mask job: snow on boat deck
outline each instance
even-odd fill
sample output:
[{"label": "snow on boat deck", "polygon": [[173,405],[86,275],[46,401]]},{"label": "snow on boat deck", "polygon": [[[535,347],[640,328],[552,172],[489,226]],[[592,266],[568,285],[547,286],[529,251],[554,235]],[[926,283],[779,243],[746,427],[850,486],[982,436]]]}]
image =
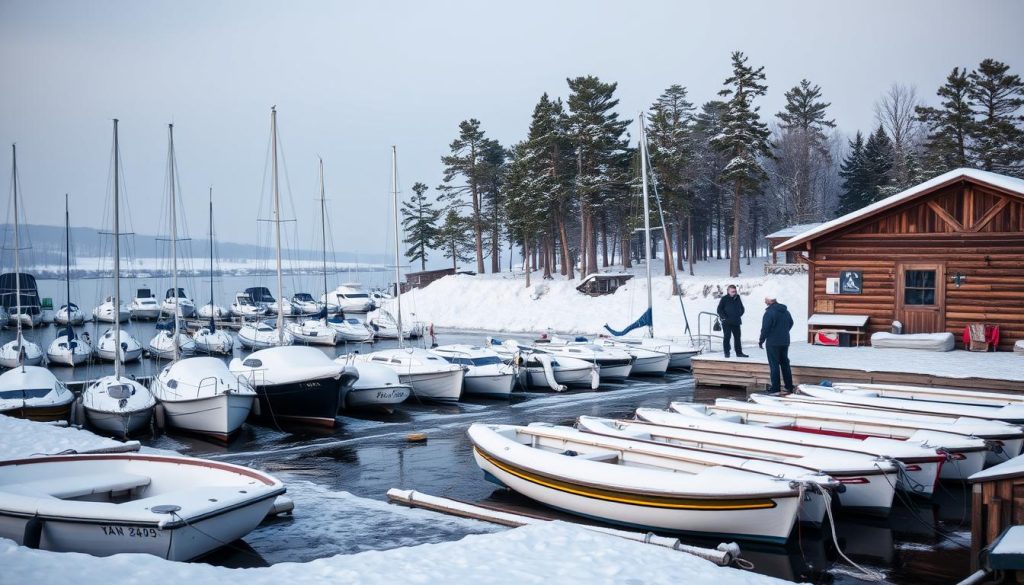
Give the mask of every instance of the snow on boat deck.
[{"label": "snow on boat deck", "polygon": [[[1010,352],[972,352],[960,350],[947,352],[937,352],[909,349],[862,347],[832,347],[795,343],[790,346],[789,355],[796,383],[816,383],[826,378],[835,381],[886,382],[955,387],[960,388],[1024,391],[1024,357]],[[725,358],[722,353],[707,353],[693,358],[694,375],[699,385],[731,385],[726,372],[731,372],[736,384],[752,390],[761,390],[768,377],[766,353],[755,346],[743,348],[750,358]]]},{"label": "snow on boat deck", "polygon": [[73,452],[78,453],[89,453],[139,451],[140,445],[137,441],[123,442],[96,435],[86,430],[37,422],[0,415],[0,460]]}]

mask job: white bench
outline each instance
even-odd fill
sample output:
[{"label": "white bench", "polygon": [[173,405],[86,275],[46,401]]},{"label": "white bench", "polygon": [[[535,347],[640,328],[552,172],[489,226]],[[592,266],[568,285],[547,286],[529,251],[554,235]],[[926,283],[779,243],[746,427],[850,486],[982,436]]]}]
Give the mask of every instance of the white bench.
[{"label": "white bench", "polygon": [[117,472],[110,472],[61,477],[19,483],[7,485],[0,485],[0,490],[26,496],[49,496],[60,499],[71,499],[96,494],[118,491],[125,491],[147,486],[151,483],[151,478],[147,476]]},{"label": "white bench", "polygon": [[847,332],[855,337],[855,346],[862,346],[862,339],[866,332],[866,326],[869,319],[868,315],[849,315],[837,314],[815,313],[808,318],[808,333],[812,344],[815,334],[821,332]]}]

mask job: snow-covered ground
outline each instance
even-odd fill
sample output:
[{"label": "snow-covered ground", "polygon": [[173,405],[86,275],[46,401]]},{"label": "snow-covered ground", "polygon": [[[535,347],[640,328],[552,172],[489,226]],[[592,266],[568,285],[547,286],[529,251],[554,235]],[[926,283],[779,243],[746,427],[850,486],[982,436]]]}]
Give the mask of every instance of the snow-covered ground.
[{"label": "snow-covered ground", "polygon": [[[631,270],[636,276],[612,295],[591,297],[576,291],[579,280],[570,281],[560,276],[544,281],[539,272],[531,274],[532,286],[526,289],[523,276],[506,273],[473,276],[461,275],[449,276],[403,295],[403,314],[413,314],[415,319],[432,323],[437,327],[523,333],[552,331],[593,335],[603,333],[605,323],[619,330],[637,319],[646,308],[647,286],[643,265]],[[743,340],[757,340],[766,295],[774,296],[789,308],[795,322],[794,331],[805,330],[807,315],[807,275],[763,275],[764,259],[754,259],[751,265],[741,264],[742,276],[730,279],[726,260],[697,263],[694,277],[679,273],[680,286],[683,291],[683,302],[692,333],[697,334],[699,312],[715,313],[719,300],[729,284],[736,284],[745,306],[742,329]],[[654,276],[653,281],[653,314],[655,334],[662,336],[683,336],[684,316],[678,297],[672,296],[671,276]],[[661,262],[655,260],[656,275],[663,270]],[[711,321],[702,321],[706,333]]]}]

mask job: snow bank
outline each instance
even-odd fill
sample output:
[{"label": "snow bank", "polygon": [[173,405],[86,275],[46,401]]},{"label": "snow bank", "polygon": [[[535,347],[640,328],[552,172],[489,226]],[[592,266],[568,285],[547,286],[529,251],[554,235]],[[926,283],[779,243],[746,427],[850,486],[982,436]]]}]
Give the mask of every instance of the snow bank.
[{"label": "snow bank", "polygon": [[[566,333],[594,334],[605,333],[602,326],[607,323],[617,330],[631,323],[647,308],[647,282],[641,267],[631,270],[636,276],[612,295],[590,297],[577,291],[578,280],[569,281],[560,276],[544,281],[537,272],[531,275],[532,286],[526,289],[522,275],[514,278],[509,274],[467,276],[463,275],[447,276],[422,289],[415,289],[402,297],[403,315],[412,314],[414,319],[431,322],[437,327],[508,332],[543,332],[549,330]],[[764,307],[763,298],[769,294],[788,306],[795,320],[794,331],[805,330],[807,315],[807,275],[763,275],[763,259],[749,266],[742,265],[743,277],[729,278],[727,261],[703,262],[697,265],[698,276],[679,275],[685,309],[692,333],[696,336],[699,312],[715,313],[719,299],[729,284],[737,284],[746,309],[742,327],[743,339],[757,339]],[[657,275],[653,280],[653,316],[656,336],[683,336],[684,320],[678,297],[672,296],[671,277]],[[705,320],[701,323],[706,334],[710,322]],[[656,261],[657,270],[661,270],[661,263]]]},{"label": "snow bank", "polygon": [[305,583],[388,584],[399,582],[425,584],[465,583],[518,585],[560,583],[624,584],[629,583],[659,584],[726,585],[782,584],[787,582],[739,570],[723,568],[687,554],[595,533],[566,523],[555,522],[485,535],[472,535],[458,541],[327,558],[301,564],[285,563],[258,569],[230,569],[202,564],[176,563],[145,555],[118,555],[102,559],[80,554],[58,554],[21,548],[8,540],[0,540],[0,563],[4,568],[4,580],[13,583],[73,582],[85,585],[108,583],[114,575],[120,585],[151,585],[155,581],[205,585]]},{"label": "snow bank", "polygon": [[126,443],[96,435],[88,431],[69,427],[63,427],[0,415],[0,460],[30,457],[38,455],[51,455],[66,452],[75,452],[80,453],[115,450],[138,450],[138,443],[134,441]]}]

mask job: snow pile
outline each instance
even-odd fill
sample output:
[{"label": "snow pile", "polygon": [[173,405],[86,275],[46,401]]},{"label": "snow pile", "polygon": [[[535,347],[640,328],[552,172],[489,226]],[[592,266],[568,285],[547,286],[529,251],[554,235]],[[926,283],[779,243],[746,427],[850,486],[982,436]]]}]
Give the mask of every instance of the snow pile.
[{"label": "snow pile", "polygon": [[[403,316],[410,315],[417,320],[431,322],[437,327],[507,332],[543,332],[550,330],[566,333],[595,334],[605,333],[603,324],[619,329],[638,319],[646,308],[648,287],[641,267],[631,270],[636,276],[611,295],[591,297],[576,291],[579,280],[569,281],[560,276],[544,281],[537,272],[531,276],[533,286],[526,288],[522,276],[513,277],[508,274],[447,276],[422,289],[416,289],[402,296]],[[703,262],[697,265],[698,276],[678,275],[685,308],[692,333],[697,335],[699,312],[715,313],[720,299],[729,284],[736,284],[746,309],[742,327],[743,339],[757,339],[764,307],[763,298],[768,295],[787,305],[794,319],[794,331],[805,331],[807,316],[807,275],[763,275],[763,260],[750,266],[742,265],[744,276],[729,278],[727,261]],[[655,334],[666,337],[684,335],[684,319],[678,296],[672,296],[671,277],[657,275],[653,280],[653,314]],[[709,333],[711,322],[706,316],[700,319],[704,334]]]},{"label": "snow pile", "polygon": [[86,453],[91,452],[137,450],[139,444],[134,441],[125,443],[96,435],[88,431],[70,427],[63,427],[0,415],[0,460],[7,459],[23,458],[40,455],[51,455],[68,452]]},{"label": "snow pile", "polygon": [[87,585],[110,582],[112,575],[121,585],[151,585],[154,580],[204,585],[307,583],[386,584],[399,582],[429,584],[461,583],[518,585],[560,583],[620,584],[624,583],[714,585],[782,584],[787,582],[739,570],[718,567],[709,562],[687,554],[595,533],[566,523],[555,522],[485,535],[471,535],[459,541],[332,557],[301,564],[285,563],[258,569],[230,569],[208,565],[168,562],[152,556],[123,554],[103,559],[80,554],[58,554],[20,548],[8,540],[0,540],[0,563],[4,568],[4,580],[13,583],[73,582]]}]

